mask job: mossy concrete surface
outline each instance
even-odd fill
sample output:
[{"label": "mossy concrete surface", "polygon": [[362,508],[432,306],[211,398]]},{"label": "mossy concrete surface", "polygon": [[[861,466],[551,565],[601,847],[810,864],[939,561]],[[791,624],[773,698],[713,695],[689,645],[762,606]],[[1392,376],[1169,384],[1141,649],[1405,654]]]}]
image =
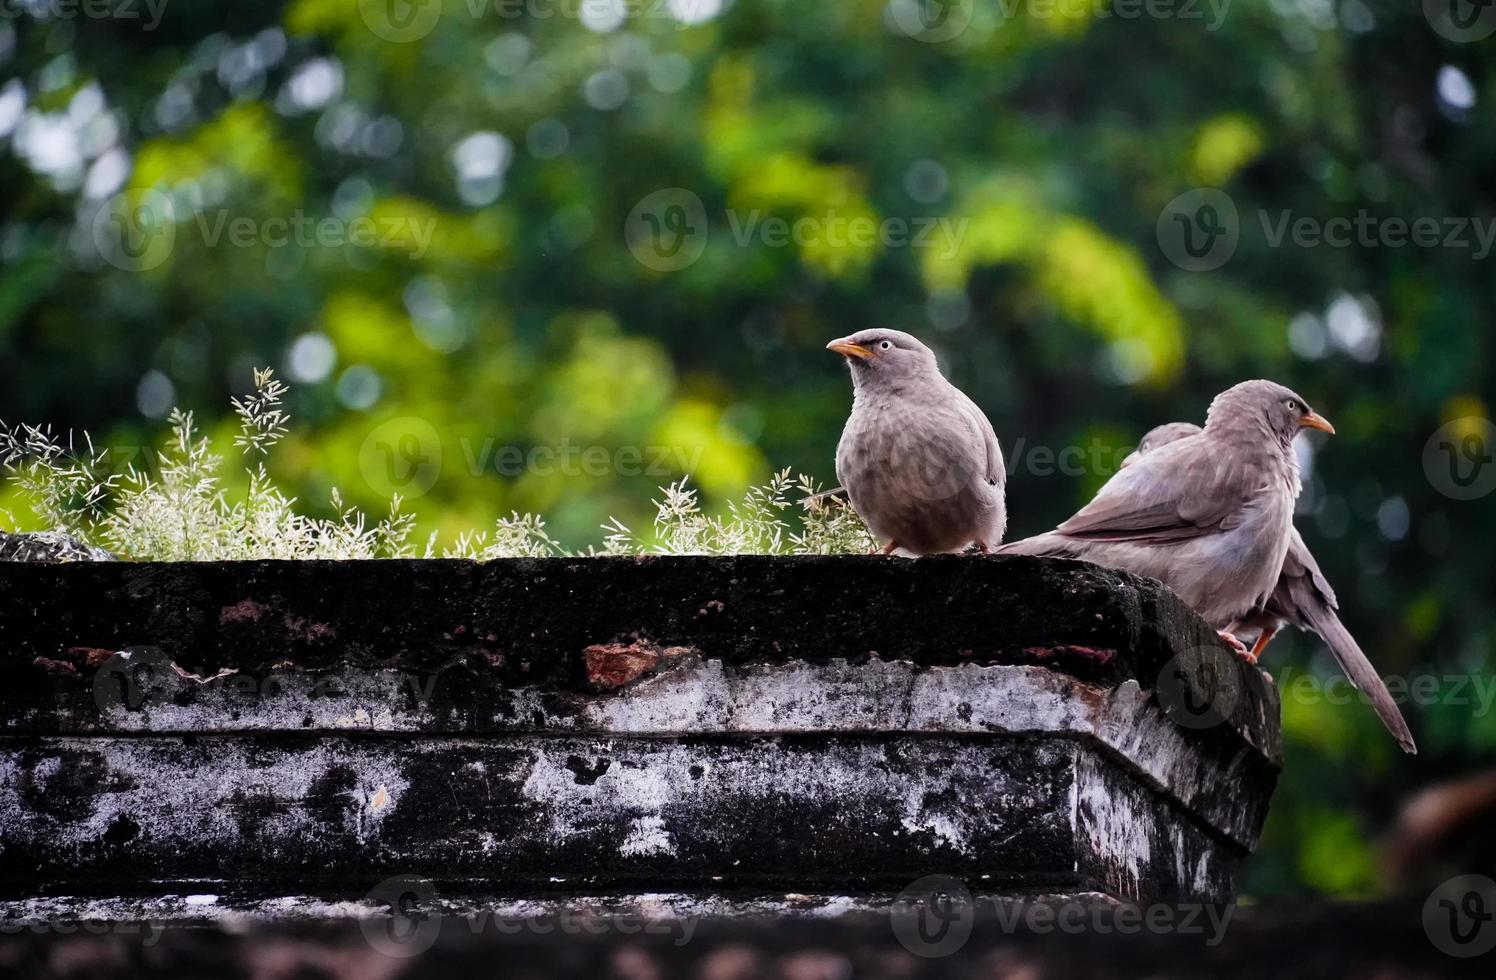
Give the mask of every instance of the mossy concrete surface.
[{"label": "mossy concrete surface", "polygon": [[1239,867],[1255,845],[1281,762],[1276,691],[1161,585],[1083,563],[1029,558],[794,558],[743,556],[462,561],[0,564],[0,876],[12,920],[79,908],[176,908],[173,918],[211,917],[212,909],[178,901],[189,893],[264,915],[285,895],[357,900],[393,877],[431,882],[445,894],[527,897],[669,894],[757,909],[774,896],[888,896],[935,872],[989,895],[1087,894],[1119,902],[1230,901]]}]

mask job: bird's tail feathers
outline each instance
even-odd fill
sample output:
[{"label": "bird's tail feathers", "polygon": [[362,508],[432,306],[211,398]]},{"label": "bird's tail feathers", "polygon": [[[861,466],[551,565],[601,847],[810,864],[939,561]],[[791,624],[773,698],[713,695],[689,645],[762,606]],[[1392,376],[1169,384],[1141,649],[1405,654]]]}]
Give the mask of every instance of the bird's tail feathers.
[{"label": "bird's tail feathers", "polygon": [[1344,674],[1354,687],[1363,693],[1387,729],[1407,753],[1416,754],[1417,748],[1406,722],[1380,675],[1342,623],[1334,610],[1320,603],[1313,603],[1302,609],[1308,624],[1329,647]]},{"label": "bird's tail feathers", "polygon": [[1021,555],[1063,557],[1074,557],[1075,553],[1064,537],[1051,532],[1038,535],[1005,544],[993,551],[996,555]]}]

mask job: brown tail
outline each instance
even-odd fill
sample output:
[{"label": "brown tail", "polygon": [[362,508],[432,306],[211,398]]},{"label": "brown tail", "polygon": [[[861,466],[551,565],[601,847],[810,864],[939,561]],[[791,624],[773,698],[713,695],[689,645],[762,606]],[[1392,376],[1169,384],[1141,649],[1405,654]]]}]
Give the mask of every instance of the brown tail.
[{"label": "brown tail", "polygon": [[1301,604],[1301,610],[1308,625],[1327,644],[1342,670],[1353,686],[1363,693],[1387,729],[1407,753],[1416,754],[1417,748],[1407,724],[1380,675],[1342,624],[1334,610],[1322,602],[1310,602]]}]

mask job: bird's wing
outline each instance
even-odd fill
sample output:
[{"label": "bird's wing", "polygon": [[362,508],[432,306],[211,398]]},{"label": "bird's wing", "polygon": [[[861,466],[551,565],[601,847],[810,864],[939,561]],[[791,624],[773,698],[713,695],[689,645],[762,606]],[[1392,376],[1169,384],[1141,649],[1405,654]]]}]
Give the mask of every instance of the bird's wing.
[{"label": "bird's wing", "polygon": [[984,464],[984,479],[990,484],[996,486],[1004,486],[1006,474],[1003,457],[999,442],[990,421],[982,410],[965,394],[952,386],[952,390],[956,393],[958,410],[976,430],[979,436],[984,442],[985,459]]},{"label": "bird's wing", "polygon": [[1286,591],[1295,606],[1299,606],[1305,601],[1316,601],[1332,609],[1338,609],[1338,600],[1331,586],[1296,528],[1291,531],[1289,548],[1286,554],[1278,588]]},{"label": "bird's wing", "polygon": [[1148,453],[1114,475],[1085,507],[1055,530],[1061,535],[1084,540],[1132,541],[1164,541],[1186,539],[1230,529],[1240,524],[1249,501],[1265,488],[1268,478],[1256,463],[1221,449],[1204,434],[1188,437]]}]

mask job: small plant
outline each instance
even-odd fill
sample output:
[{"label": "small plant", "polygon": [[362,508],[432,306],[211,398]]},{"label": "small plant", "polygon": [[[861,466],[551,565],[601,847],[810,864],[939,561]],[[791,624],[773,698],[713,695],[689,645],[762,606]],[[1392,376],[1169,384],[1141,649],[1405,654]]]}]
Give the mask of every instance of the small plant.
[{"label": "small plant", "polygon": [[[616,519],[606,526],[605,553],[704,554],[825,554],[866,552],[873,542],[860,519],[842,499],[831,499],[818,508],[808,509],[796,506],[817,493],[816,484],[807,476],[796,477],[786,468],[775,475],[767,485],[749,488],[741,501],[729,503],[727,516],[709,516],[701,512],[695,490],[688,487],[688,478],[663,488],[664,498],[656,502],[653,541],[642,541]],[[798,511],[798,531],[787,517]]]},{"label": "small plant", "polygon": [[491,539],[487,532],[462,532],[452,546],[443,550],[442,557],[481,560],[514,557],[548,557],[566,555],[565,551],[545,530],[545,521],[535,514],[520,514],[516,512],[511,517],[497,519]]},{"label": "small plant", "polygon": [[[419,550],[410,541],[416,518],[401,511],[401,498],[392,497],[387,515],[371,525],[363,513],[345,504],[335,488],[330,496],[336,518],[321,519],[298,514],[295,499],[277,489],[264,464],[271,450],[288,431],[289,417],[281,406],[288,388],[267,369],[254,372],[254,393],[231,401],[240,425],[234,443],[245,458],[247,489],[235,500],[222,487],[223,460],[196,431],[192,413],[173,410],[169,446],[157,454],[158,472],[154,475],[130,465],[113,473],[107,453],[96,451],[85,433],[83,452],[42,426],[0,427],[0,465],[42,519],[56,530],[133,560],[342,559],[436,556],[473,559],[558,556],[569,553],[547,533],[541,516],[515,513],[496,522],[492,531],[465,531],[439,553],[435,534]],[[797,506],[818,491],[813,481],[785,470],[729,505],[726,516],[705,515],[687,478],[662,489],[651,534],[642,539],[615,518],[604,526],[604,545],[583,554],[823,554],[864,552],[873,544],[862,522],[844,501],[835,498],[811,509]]]},{"label": "small plant", "polygon": [[55,528],[124,557],[139,560],[225,560],[265,558],[369,558],[403,554],[415,519],[400,512],[400,498],[392,498],[389,516],[369,528],[362,513],[344,505],[336,491],[331,496],[337,519],[318,519],[295,513],[295,500],[275,488],[262,459],[286,432],[287,415],[278,407],[287,389],[267,370],[255,372],[255,393],[233,403],[241,425],[235,443],[247,457],[261,456],[247,471],[249,485],[242,499],[234,500],[221,488],[222,457],[211,452],[208,440],[197,435],[192,413],[175,410],[170,414],[171,440],[157,455],[158,472],[154,475],[129,463],[123,472],[110,472],[107,453],[76,454],[44,429],[25,425],[13,430],[0,426],[0,461],[40,515]]}]

